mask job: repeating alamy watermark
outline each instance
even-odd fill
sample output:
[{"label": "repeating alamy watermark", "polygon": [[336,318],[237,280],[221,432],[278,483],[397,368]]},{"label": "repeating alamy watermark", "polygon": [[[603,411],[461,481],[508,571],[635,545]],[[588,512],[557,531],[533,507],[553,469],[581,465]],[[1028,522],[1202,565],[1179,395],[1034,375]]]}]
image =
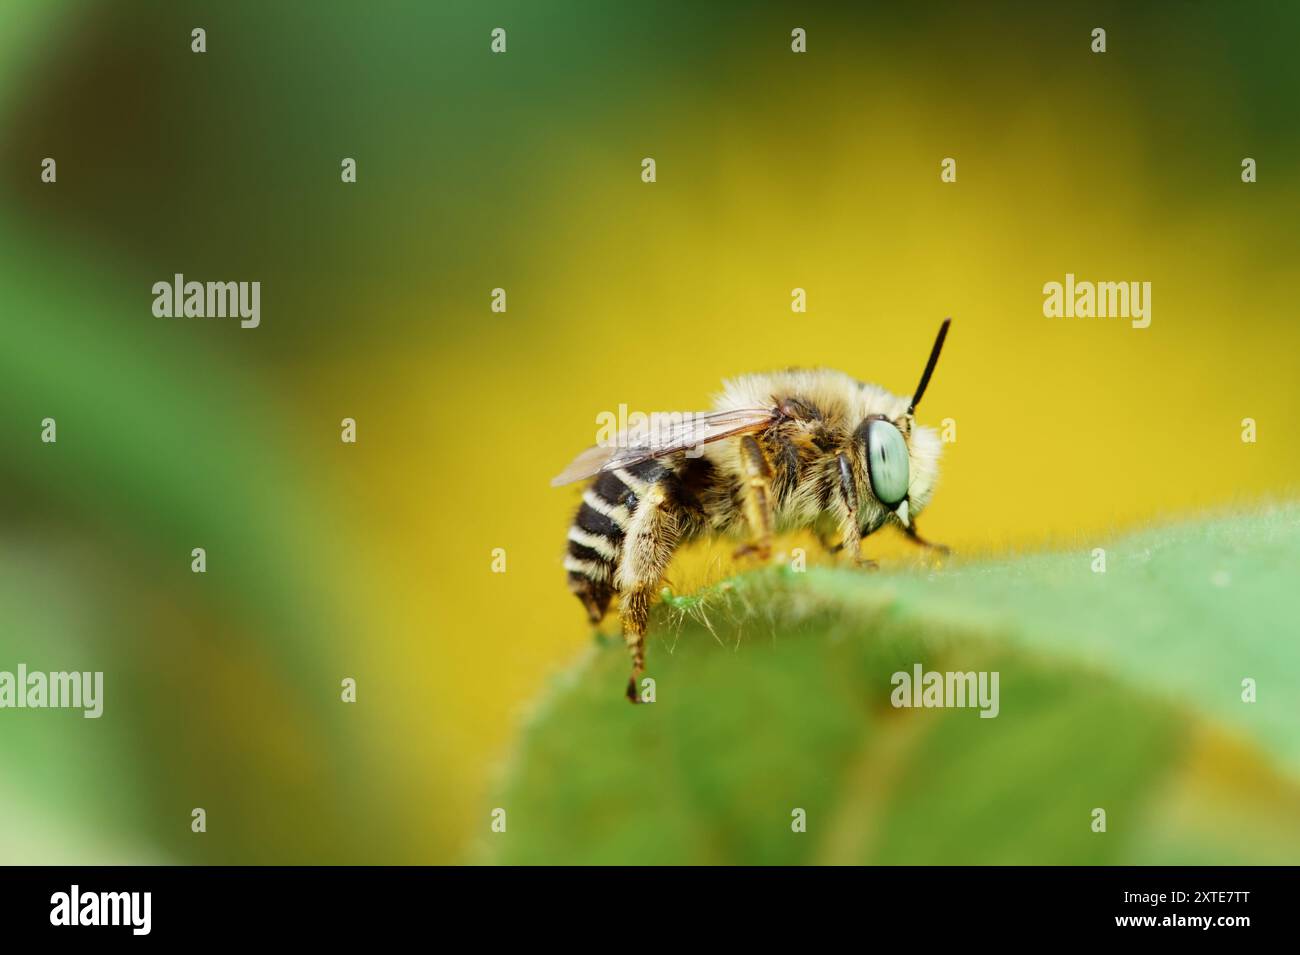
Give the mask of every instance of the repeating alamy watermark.
[{"label": "repeating alamy watermark", "polygon": [[1000,710],[999,689],[1000,672],[996,671],[925,671],[918,662],[911,671],[898,671],[891,676],[891,684],[895,687],[891,694],[891,703],[896,708],[978,708],[980,718],[996,718]]},{"label": "repeating alamy watermark", "polygon": [[0,671],[0,709],[12,708],[19,709],[63,708],[82,709],[84,718],[99,718],[103,711],[103,673],[99,671],[29,671],[26,664],[19,664],[15,671]]},{"label": "repeating alamy watermark", "polygon": [[1076,281],[1074,273],[1066,273],[1064,282],[1051,281],[1044,284],[1043,315],[1050,318],[1130,318],[1132,328],[1148,328],[1151,322],[1151,282]]}]

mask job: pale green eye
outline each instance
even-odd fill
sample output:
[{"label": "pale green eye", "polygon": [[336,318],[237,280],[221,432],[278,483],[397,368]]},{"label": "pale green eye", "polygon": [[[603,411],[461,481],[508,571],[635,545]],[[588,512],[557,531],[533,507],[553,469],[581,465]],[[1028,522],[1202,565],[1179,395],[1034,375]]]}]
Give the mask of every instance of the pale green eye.
[{"label": "pale green eye", "polygon": [[909,484],[909,461],[907,445],[900,431],[892,424],[883,420],[871,421],[868,432],[868,469],[873,492],[879,501],[888,507],[895,507],[907,496]]}]

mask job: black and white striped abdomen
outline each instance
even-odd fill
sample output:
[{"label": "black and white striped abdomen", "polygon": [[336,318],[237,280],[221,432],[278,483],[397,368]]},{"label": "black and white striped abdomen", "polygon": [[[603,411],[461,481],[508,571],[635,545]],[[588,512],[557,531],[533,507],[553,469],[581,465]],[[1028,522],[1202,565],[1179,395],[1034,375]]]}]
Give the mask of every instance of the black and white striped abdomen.
[{"label": "black and white striped abdomen", "polygon": [[579,573],[597,581],[612,581],[612,570],[617,567],[624,537],[631,515],[635,510],[638,499],[619,479],[615,471],[599,476],[584,492],[583,500],[568,534],[568,548],[564,567],[572,573]]},{"label": "black and white striped abdomen", "polygon": [[598,621],[604,614],[617,589],[617,574],[626,533],[639,503],[654,483],[668,471],[661,463],[653,460],[598,475],[584,491],[583,501],[569,530],[564,566],[568,574],[569,587],[581,600],[593,621]]}]

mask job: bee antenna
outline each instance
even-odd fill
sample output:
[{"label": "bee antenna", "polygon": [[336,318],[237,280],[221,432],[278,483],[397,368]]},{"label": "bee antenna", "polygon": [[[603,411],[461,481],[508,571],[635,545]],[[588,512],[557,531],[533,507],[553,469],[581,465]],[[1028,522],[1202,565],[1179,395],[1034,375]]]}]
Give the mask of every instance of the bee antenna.
[{"label": "bee antenna", "polygon": [[919,403],[928,385],[936,365],[951,322],[951,318],[946,318],[941,325],[925,368],[908,409],[909,416]]}]

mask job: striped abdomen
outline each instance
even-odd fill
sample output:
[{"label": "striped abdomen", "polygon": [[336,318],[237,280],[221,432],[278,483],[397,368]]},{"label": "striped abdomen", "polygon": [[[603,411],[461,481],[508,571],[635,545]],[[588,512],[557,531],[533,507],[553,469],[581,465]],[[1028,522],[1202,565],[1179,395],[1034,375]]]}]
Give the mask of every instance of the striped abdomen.
[{"label": "striped abdomen", "polygon": [[596,623],[603,617],[614,594],[618,591],[617,576],[624,541],[632,516],[651,485],[669,472],[659,461],[650,460],[630,467],[600,474],[584,491],[582,504],[570,529],[564,566],[568,573],[569,587],[584,605],[591,620]]},{"label": "striped abdomen", "polygon": [[625,533],[640,498],[632,488],[641,483],[626,471],[614,471],[599,475],[584,491],[583,500],[568,534],[567,550],[564,562],[570,588],[584,605],[591,620],[596,623],[602,618],[617,588],[617,573]]},{"label": "striped abdomen", "polygon": [[[713,489],[719,502],[715,507],[724,514],[739,513],[739,486],[717,489],[715,468],[707,458],[674,456],[643,462],[597,476],[584,492],[583,502],[570,529],[565,560],[569,587],[584,605],[593,623],[601,620],[615,594],[619,592],[619,572],[629,532],[648,534],[646,521],[633,521],[641,502],[657,487],[656,506],[671,513],[671,535],[664,535],[661,521],[653,546],[672,548],[705,532],[709,522],[702,499]],[[638,546],[650,543],[643,539]]]}]

